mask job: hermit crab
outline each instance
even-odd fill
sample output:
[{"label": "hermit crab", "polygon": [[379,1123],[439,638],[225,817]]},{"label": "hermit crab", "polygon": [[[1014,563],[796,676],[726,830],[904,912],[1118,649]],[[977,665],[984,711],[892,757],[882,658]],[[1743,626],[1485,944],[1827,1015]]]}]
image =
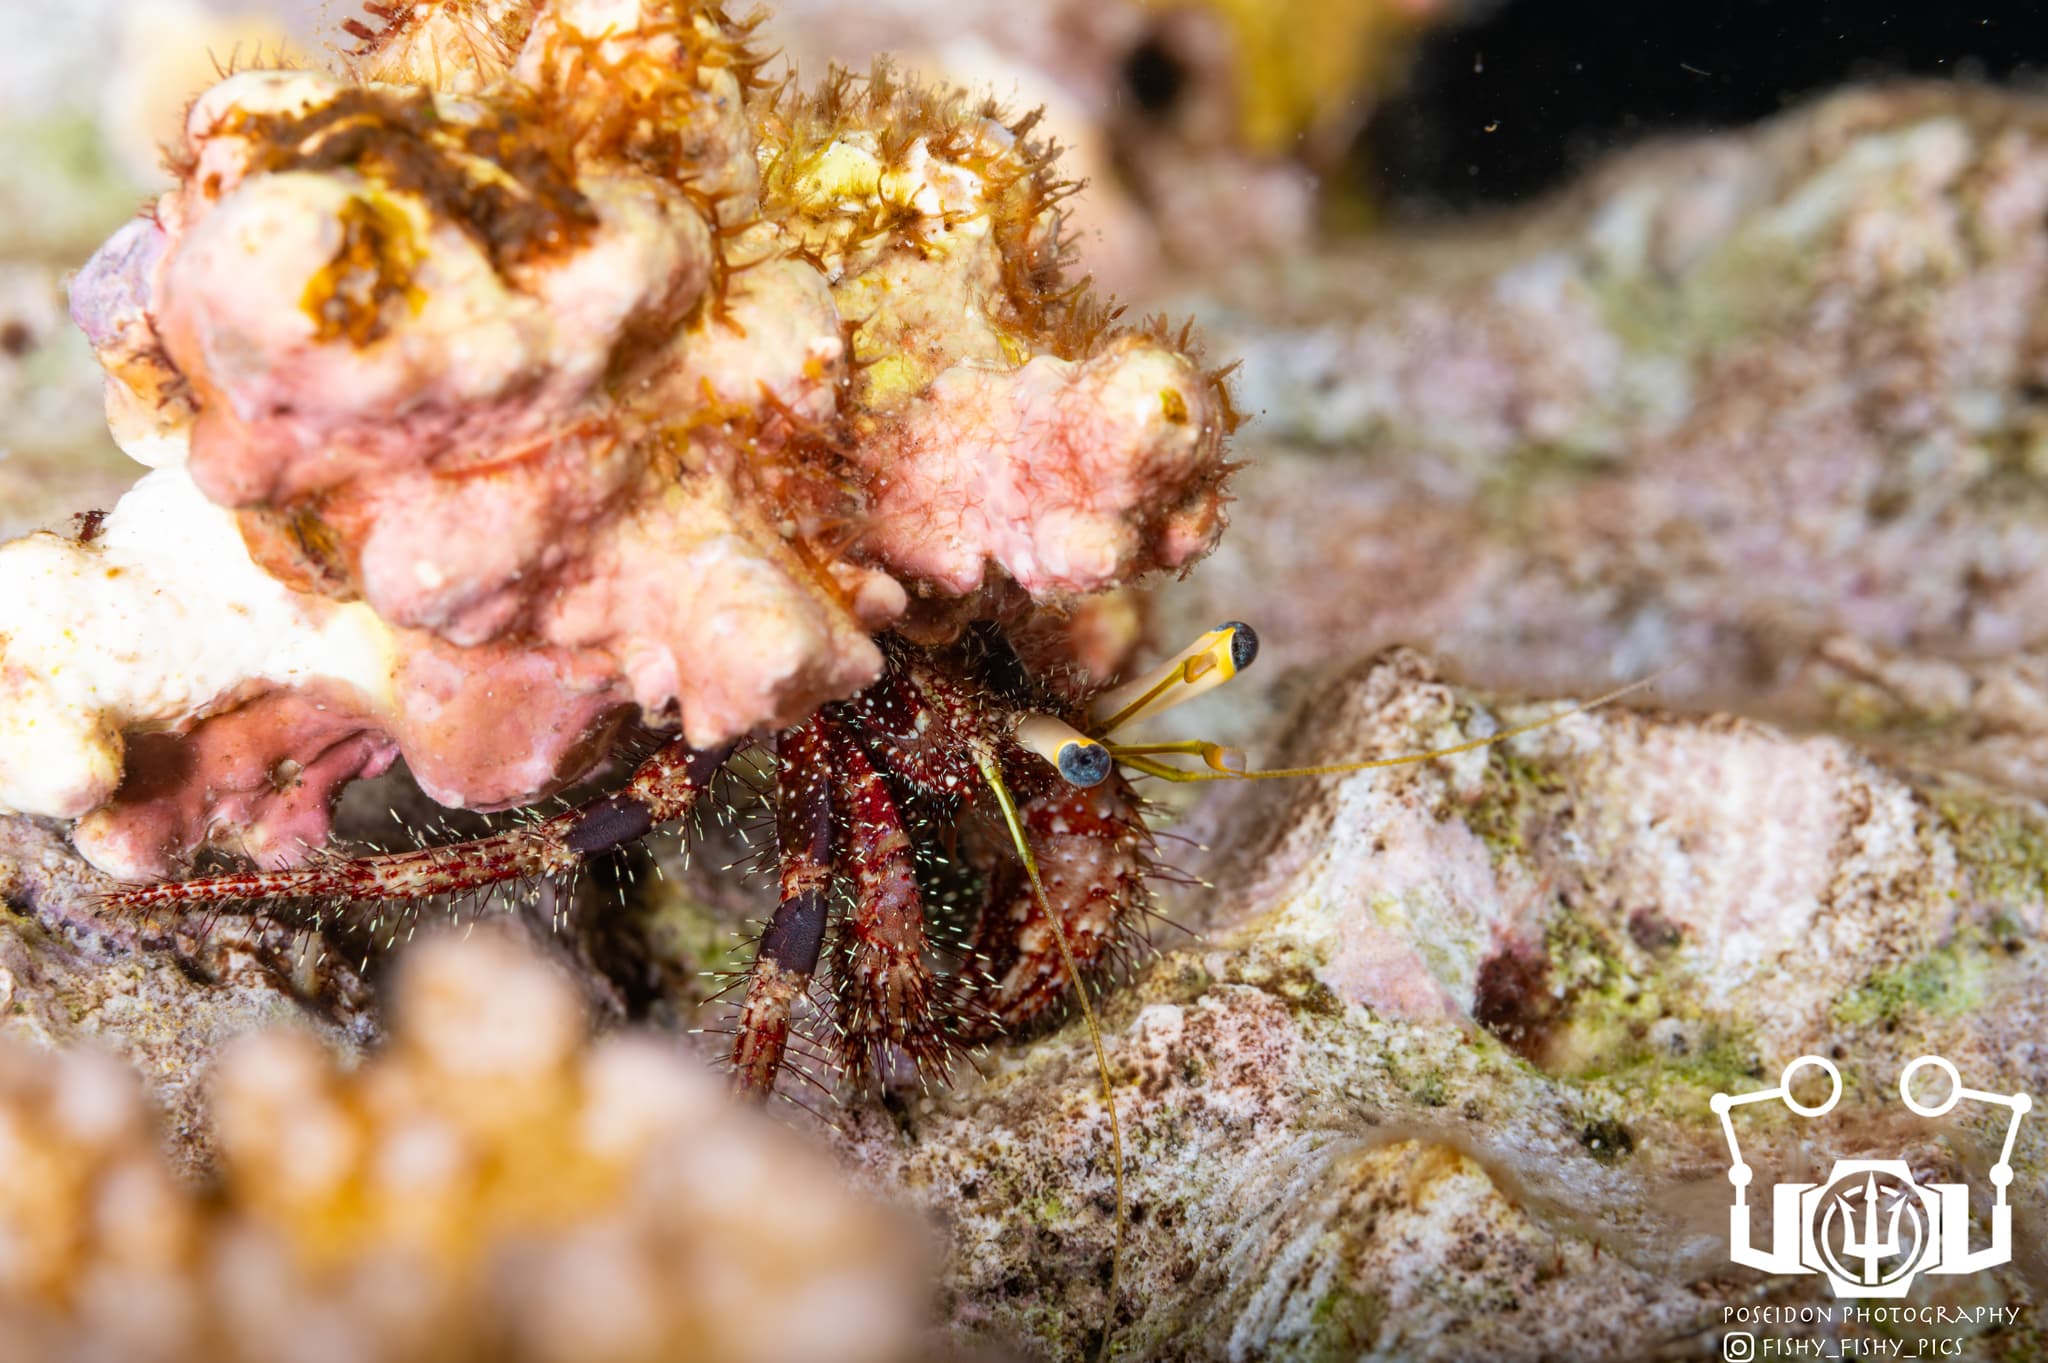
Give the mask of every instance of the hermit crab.
[{"label": "hermit crab", "polygon": [[[748,29],[705,0],[443,0],[370,9],[345,68],[238,71],[195,99],[171,161],[178,185],[105,245],[73,282],[73,310],[106,368],[110,426],[152,473],[88,532],[0,546],[0,585],[24,588],[0,633],[0,804],[73,820],[76,846],[118,880],[114,909],[261,901],[405,901],[562,872],[690,812],[729,753],[759,740],[771,751],[783,897],[748,987],[735,1059],[745,1085],[766,1092],[780,1068],[793,1004],[830,950],[836,1057],[857,1077],[887,1072],[898,1056],[939,1076],[954,1045],[1032,1021],[1121,939],[1143,893],[1146,833],[1128,781],[1098,746],[1069,744],[1094,767],[1040,770],[1053,726],[1074,724],[1102,656],[1068,626],[1087,598],[1198,560],[1221,534],[1233,411],[1223,374],[1200,364],[1189,332],[1129,323],[1069,278],[1054,150],[994,103],[875,70],[801,91],[764,82]],[[590,775],[629,731],[661,741],[619,794],[469,845],[353,860],[324,850],[338,790],[401,759],[428,795],[450,807],[527,808]],[[1077,951],[1059,960],[1024,875],[970,815],[981,783],[995,782],[1052,851],[1047,882]],[[972,972],[935,971],[923,911],[933,894],[990,900],[959,923]],[[184,879],[204,852],[248,858],[260,871]],[[947,870],[911,845],[915,830],[945,830]],[[843,919],[827,912],[835,879],[852,887]]]},{"label": "hermit crab", "polygon": [[[891,1075],[899,1057],[942,1079],[957,1048],[1029,1026],[1060,1008],[1074,981],[1095,976],[1144,914],[1153,843],[1128,769],[1169,772],[1155,756],[1187,745],[1124,747],[1103,741],[1123,726],[1209,689],[1251,663],[1258,643],[1250,627],[1234,621],[1209,632],[1158,672],[1074,703],[1031,676],[1000,630],[976,627],[946,647],[919,647],[885,636],[882,678],[769,737],[778,899],[745,979],[731,1054],[737,1086],[756,1095],[772,1092],[783,1066],[794,1013],[829,954],[829,1045],[846,1073],[858,1080]],[[230,873],[114,890],[108,905],[129,912],[228,902],[412,902],[575,872],[582,864],[690,815],[733,753],[733,744],[701,748],[675,737],[639,764],[617,792],[471,842],[362,857],[324,856],[290,869]],[[952,971],[936,969],[931,927],[971,892]],[[1235,753],[1200,744],[1213,770],[1241,772]],[[848,889],[840,909],[832,887]]]}]

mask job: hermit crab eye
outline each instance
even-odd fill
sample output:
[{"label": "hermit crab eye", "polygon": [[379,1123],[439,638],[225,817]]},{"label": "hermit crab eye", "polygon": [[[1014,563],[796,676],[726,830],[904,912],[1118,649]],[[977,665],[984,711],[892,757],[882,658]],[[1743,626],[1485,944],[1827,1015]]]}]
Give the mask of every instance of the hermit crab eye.
[{"label": "hermit crab eye", "polygon": [[1051,763],[1067,783],[1084,788],[1099,785],[1109,774],[1114,761],[1108,748],[1050,715],[1033,714],[1021,721],[1016,732],[1017,742]]},{"label": "hermit crab eye", "polygon": [[1081,787],[1091,787],[1098,784],[1108,776],[1113,761],[1107,747],[1090,740],[1069,744],[1059,750],[1057,766],[1063,778],[1071,784]]},{"label": "hermit crab eye", "polygon": [[1243,621],[1227,621],[1217,627],[1217,633],[1228,633],[1232,663],[1235,670],[1241,671],[1249,667],[1256,659],[1259,649],[1259,638],[1251,626]]}]

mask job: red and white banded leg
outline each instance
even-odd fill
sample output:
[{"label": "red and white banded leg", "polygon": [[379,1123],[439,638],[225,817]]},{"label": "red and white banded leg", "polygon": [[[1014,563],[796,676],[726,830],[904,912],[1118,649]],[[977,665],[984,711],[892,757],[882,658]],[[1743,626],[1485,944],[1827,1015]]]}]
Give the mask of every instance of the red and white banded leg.
[{"label": "red and white banded leg", "polygon": [[831,752],[821,719],[814,717],[777,738],[776,826],[778,842],[779,886],[778,907],[758,943],[738,1021],[732,1059],[736,1088],[762,1098],[772,1091],[785,1059],[794,1006],[807,990],[819,962],[828,920],[833,841]]}]

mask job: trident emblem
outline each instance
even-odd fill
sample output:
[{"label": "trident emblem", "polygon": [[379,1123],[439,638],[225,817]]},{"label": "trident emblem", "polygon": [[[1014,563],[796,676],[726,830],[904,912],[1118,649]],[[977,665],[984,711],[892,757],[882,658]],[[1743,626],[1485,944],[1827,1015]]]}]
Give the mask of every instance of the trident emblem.
[{"label": "trident emblem", "polygon": [[1863,1229],[1860,1237],[1856,1234],[1853,1220],[1845,1218],[1840,1247],[1844,1256],[1861,1260],[1863,1265],[1862,1283],[1874,1286],[1879,1280],[1878,1264],[1900,1254],[1899,1225],[1907,1206],[1903,1198],[1893,1198],[1886,1231],[1882,1239],[1877,1235],[1880,1195],[1876,1173],[1867,1173],[1862,1189],[1850,1189],[1844,1197],[1861,1197],[1863,1201]]}]

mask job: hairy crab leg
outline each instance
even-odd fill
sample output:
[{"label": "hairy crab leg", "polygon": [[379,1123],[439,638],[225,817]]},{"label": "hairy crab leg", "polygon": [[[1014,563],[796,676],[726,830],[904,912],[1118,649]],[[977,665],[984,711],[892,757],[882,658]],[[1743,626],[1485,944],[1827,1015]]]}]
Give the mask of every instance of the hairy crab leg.
[{"label": "hairy crab leg", "polygon": [[898,1047],[912,1058],[921,1073],[945,1079],[950,1039],[937,1016],[937,985],[926,956],[922,893],[916,879],[910,838],[889,788],[858,740],[840,724],[831,725],[835,818],[840,831],[838,857],[854,888],[854,904],[840,938],[833,976],[840,1025],[842,1058],[849,1073],[882,1075],[888,1046]]},{"label": "hairy crab leg", "polygon": [[987,711],[967,689],[927,667],[913,663],[890,675],[843,706],[842,727],[856,732],[866,751],[894,777],[926,795],[956,801],[970,797],[977,784],[975,765],[967,748],[977,741],[994,741],[994,730],[987,720]]},{"label": "hairy crab leg", "polygon": [[1074,966],[1084,978],[1100,965],[1144,902],[1149,842],[1132,790],[1120,775],[1087,787],[1054,778],[1038,760],[1016,751],[1002,760],[1004,781],[1018,796],[1018,818],[1042,871],[1043,903],[1018,865],[1000,876],[976,928],[974,947],[986,960],[989,982],[982,990],[985,1013],[1006,1028],[1026,1027],[1060,1005],[1072,980],[1066,957],[1045,918],[1048,911],[1058,915]]},{"label": "hairy crab leg", "polygon": [[777,739],[776,823],[779,865],[779,905],[758,943],[737,1025],[732,1061],[737,1089],[761,1098],[772,1092],[783,1063],[794,1004],[807,988],[818,964],[827,924],[832,863],[831,769],[828,743],[822,721],[815,716]]},{"label": "hairy crab leg", "polygon": [[677,737],[640,764],[622,790],[541,821],[455,844],[357,858],[325,857],[304,866],[274,871],[246,871],[112,890],[102,901],[109,909],[140,911],[206,902],[314,899],[405,900],[460,893],[511,880],[568,872],[590,856],[628,843],[689,811],[730,750],[697,751]]}]

